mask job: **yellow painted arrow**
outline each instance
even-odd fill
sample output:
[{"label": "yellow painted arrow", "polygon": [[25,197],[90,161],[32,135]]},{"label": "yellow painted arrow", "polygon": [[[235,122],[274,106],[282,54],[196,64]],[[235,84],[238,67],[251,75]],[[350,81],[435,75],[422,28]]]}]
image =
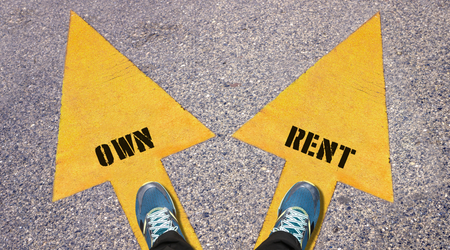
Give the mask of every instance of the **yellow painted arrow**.
[{"label": "yellow painted arrow", "polygon": [[62,101],[53,196],[54,201],[64,198],[104,182],[110,181],[142,249],[147,249],[147,245],[137,223],[135,212],[135,201],[137,192],[140,186],[149,181],[157,181],[165,187],[173,198],[183,232],[188,242],[197,249],[202,248],[178,199],[168,176],[160,160],[164,157],[187,148],[215,136],[211,132],[181,106],[75,13],[71,12],[62,95]]},{"label": "yellow painted arrow", "polygon": [[[379,12],[302,75],[233,135],[236,138],[286,159],[286,163],[280,178],[279,183],[256,245],[257,246],[267,238],[277,219],[277,208],[284,195],[292,185],[301,180],[306,180],[315,184],[322,193],[322,207],[318,225],[323,221],[325,213],[333,194],[337,180],[386,200],[393,202],[393,193],[391,171],[389,159],[389,143],[383,71],[381,30]],[[320,227],[316,228],[308,244],[309,250],[314,246]]]}]

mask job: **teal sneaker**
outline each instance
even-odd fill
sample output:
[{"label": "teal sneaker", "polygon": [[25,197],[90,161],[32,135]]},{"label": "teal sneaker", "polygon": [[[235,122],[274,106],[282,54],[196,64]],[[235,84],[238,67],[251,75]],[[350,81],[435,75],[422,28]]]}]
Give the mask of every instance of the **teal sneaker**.
[{"label": "teal sneaker", "polygon": [[144,235],[149,248],[153,246],[156,240],[163,234],[169,231],[176,231],[184,238],[176,218],[176,210],[173,204],[173,202],[169,194],[163,186],[156,182],[151,182],[143,185],[138,191],[136,199],[136,217],[142,233]]},{"label": "teal sneaker", "polygon": [[282,231],[290,233],[297,239],[300,244],[302,249],[304,250],[318,220],[320,212],[320,192],[313,184],[303,181],[295,184],[285,195],[278,209],[278,218],[274,227],[271,233]]}]

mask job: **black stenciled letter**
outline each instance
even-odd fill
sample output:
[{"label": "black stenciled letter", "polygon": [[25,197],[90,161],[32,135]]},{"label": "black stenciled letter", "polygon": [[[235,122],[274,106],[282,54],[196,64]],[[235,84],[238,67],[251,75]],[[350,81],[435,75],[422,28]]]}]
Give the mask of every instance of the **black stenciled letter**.
[{"label": "black stenciled letter", "polygon": [[144,152],[146,150],[144,144],[146,144],[149,148],[153,148],[154,146],[154,145],[151,140],[152,140],[149,131],[147,127],[146,127],[142,129],[142,133],[139,131],[137,131],[133,132],[134,137],[138,148],[140,152]]},{"label": "black stenciled letter", "polygon": [[[317,142],[316,144],[313,140],[310,145],[311,147],[316,148],[317,146]],[[311,151],[308,151],[308,155],[313,157],[315,153]],[[317,134],[314,135],[314,140],[317,140],[321,137]]]},{"label": "black stenciled letter", "polygon": [[[298,150],[299,150],[300,141],[303,139],[306,133],[305,131],[294,126],[292,126],[291,130],[284,146],[291,147],[293,141],[293,149]],[[297,131],[298,129],[299,133],[297,137],[296,138],[295,136]],[[295,137],[295,141],[294,138],[294,136]]]},{"label": "black stenciled letter", "polygon": [[331,163],[332,159],[337,148],[338,144],[334,142],[332,142],[330,146],[330,140],[324,138],[321,145],[316,157],[317,159],[322,160],[325,153],[326,158],[326,162]]},{"label": "black stenciled letter", "polygon": [[308,132],[307,139],[306,137],[305,142],[302,148],[301,152],[307,154],[311,143],[314,136],[314,133],[310,132]]},{"label": "black stenciled letter", "polygon": [[293,149],[298,150],[299,150],[300,141],[305,137],[306,132],[303,130],[299,128],[298,131],[299,131],[299,135],[295,138],[293,146]]},{"label": "black stenciled letter", "polygon": [[[124,137],[121,137],[115,140],[110,141],[113,145],[118,155],[121,160],[125,159],[128,156],[133,156],[134,154],[134,148],[132,140],[131,134],[129,134]],[[126,141],[125,139],[126,137]]]},{"label": "black stenciled letter", "polygon": [[[96,154],[100,164],[103,166],[106,166],[111,165],[114,161],[114,159],[110,149],[108,145],[106,144],[102,144],[102,145],[97,147],[95,150]],[[105,158],[106,155],[106,160]]]},{"label": "black stenciled letter", "polygon": [[287,139],[285,143],[285,146],[290,147],[291,147],[293,141],[295,136],[298,129],[297,127],[293,126],[292,127],[289,134]]},{"label": "black stenciled letter", "polygon": [[344,168],[345,165],[347,160],[350,153],[353,155],[357,154],[356,153],[356,150],[350,148],[342,145],[340,146],[340,150],[343,150],[343,154],[340,161],[338,165],[340,168]]}]

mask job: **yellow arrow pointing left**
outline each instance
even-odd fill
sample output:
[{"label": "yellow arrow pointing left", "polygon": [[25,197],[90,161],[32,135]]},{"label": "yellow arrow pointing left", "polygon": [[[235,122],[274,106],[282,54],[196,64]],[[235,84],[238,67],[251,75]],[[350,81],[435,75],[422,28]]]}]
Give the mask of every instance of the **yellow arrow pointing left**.
[{"label": "yellow arrow pointing left", "polygon": [[211,138],[215,135],[183,108],[162,89],[142,72],[75,13],[71,12],[62,96],[62,101],[53,196],[54,201],[58,200],[107,181],[110,181],[141,247],[147,250],[147,245],[138,226],[135,213],[135,198],[139,187],[146,182],[153,181],[159,182],[166,188],[173,198],[186,239],[196,249],[202,248],[178,199],[168,176],[159,159]]}]

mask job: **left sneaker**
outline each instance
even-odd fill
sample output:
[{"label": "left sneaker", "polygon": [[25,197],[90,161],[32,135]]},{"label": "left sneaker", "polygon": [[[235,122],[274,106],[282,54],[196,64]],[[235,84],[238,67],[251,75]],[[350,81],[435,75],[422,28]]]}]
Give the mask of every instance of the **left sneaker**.
[{"label": "left sneaker", "polygon": [[147,242],[148,247],[151,248],[159,237],[163,234],[169,231],[175,231],[184,238],[176,218],[176,210],[173,204],[173,202],[169,194],[163,186],[156,182],[151,182],[143,185],[138,191],[136,199],[136,217],[141,230]]}]

